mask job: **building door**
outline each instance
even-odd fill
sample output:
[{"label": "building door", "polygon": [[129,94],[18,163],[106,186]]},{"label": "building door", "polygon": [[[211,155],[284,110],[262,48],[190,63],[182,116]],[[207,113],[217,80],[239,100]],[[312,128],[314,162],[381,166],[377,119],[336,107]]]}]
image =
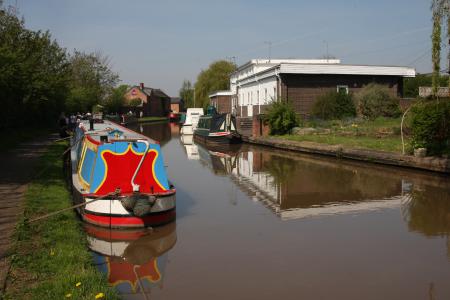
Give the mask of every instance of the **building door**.
[{"label": "building door", "polygon": [[253,105],[247,105],[247,115],[248,117],[252,117],[253,115]]}]

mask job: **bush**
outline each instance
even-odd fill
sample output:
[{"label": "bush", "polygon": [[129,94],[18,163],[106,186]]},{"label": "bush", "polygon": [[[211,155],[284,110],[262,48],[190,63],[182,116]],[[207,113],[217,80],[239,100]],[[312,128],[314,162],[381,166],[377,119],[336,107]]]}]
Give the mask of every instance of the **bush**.
[{"label": "bush", "polygon": [[355,96],[357,106],[358,114],[362,116],[370,119],[374,119],[378,117],[396,117],[400,116],[401,112],[399,104],[399,100],[390,96],[388,88],[377,84],[372,83],[362,88]]},{"label": "bush", "polygon": [[318,98],[313,107],[311,112],[313,117],[316,117],[324,120],[333,119],[341,119],[356,116],[356,111],[355,106],[351,94],[340,93],[332,91],[319,97]]},{"label": "bush", "polygon": [[272,102],[267,111],[266,117],[266,121],[270,124],[270,132],[272,135],[281,134],[279,135],[285,134],[290,132],[292,128],[297,127],[300,121],[291,105],[285,101],[280,101],[278,102]]},{"label": "bush", "polygon": [[416,104],[412,109],[411,129],[412,135],[412,144],[413,148],[427,148],[427,153],[431,155],[450,154],[450,100],[438,102],[434,101],[422,101]]}]

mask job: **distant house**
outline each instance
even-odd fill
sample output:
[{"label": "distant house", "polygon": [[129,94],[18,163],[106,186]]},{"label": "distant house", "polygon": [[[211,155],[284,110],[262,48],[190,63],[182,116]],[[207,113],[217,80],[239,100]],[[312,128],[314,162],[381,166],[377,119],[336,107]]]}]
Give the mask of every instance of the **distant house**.
[{"label": "distant house", "polygon": [[170,104],[171,100],[169,96],[159,89],[145,87],[143,83],[140,83],[140,85],[131,87],[125,94],[125,98],[129,109],[139,115],[149,116],[168,117],[170,110]]},{"label": "distant house", "polygon": [[341,63],[339,59],[314,59],[310,60],[294,59],[254,59],[237,68],[230,78],[230,88],[232,96],[231,104],[240,116],[249,117],[263,113],[271,101],[281,99],[289,101],[297,112],[304,116],[309,116],[314,103],[318,97],[330,91],[357,92],[366,85],[372,82],[386,86],[394,97],[403,97],[403,77],[415,77],[416,72],[413,68],[392,66],[346,65]]},{"label": "distant house", "polygon": [[234,110],[233,112],[232,102],[231,104],[232,95],[231,91],[217,91],[209,95],[210,101],[210,105],[214,106],[216,109],[218,113],[228,113],[235,112]]},{"label": "distant house", "polygon": [[184,102],[184,101],[182,98],[178,97],[171,97],[171,100],[170,109],[173,113],[177,113],[185,111]]}]

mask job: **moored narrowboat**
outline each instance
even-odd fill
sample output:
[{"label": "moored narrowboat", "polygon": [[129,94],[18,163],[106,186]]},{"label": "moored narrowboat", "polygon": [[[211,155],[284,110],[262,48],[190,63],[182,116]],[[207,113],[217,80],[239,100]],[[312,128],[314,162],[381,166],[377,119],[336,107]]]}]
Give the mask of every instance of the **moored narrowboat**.
[{"label": "moored narrowboat", "polygon": [[185,117],[185,119],[182,125],[180,133],[186,135],[192,135],[197,127],[199,120],[200,116],[203,116],[203,108],[188,108]]},{"label": "moored narrowboat", "polygon": [[110,121],[96,124],[94,129],[87,121],[82,121],[77,128],[71,141],[71,147],[70,160],[72,189],[75,203],[80,205],[77,209],[84,221],[100,226],[116,228],[127,227],[142,227],[160,225],[171,222],[175,219],[175,189],[169,181],[166,175],[163,158],[160,146],[156,141]]},{"label": "moored narrowboat", "polygon": [[241,135],[237,132],[236,127],[236,120],[234,115],[228,113],[224,114],[218,114],[214,107],[208,107],[208,114],[200,117],[197,127],[194,131],[194,140],[199,143],[202,143],[208,145],[215,145],[234,144],[241,143],[242,139]]}]

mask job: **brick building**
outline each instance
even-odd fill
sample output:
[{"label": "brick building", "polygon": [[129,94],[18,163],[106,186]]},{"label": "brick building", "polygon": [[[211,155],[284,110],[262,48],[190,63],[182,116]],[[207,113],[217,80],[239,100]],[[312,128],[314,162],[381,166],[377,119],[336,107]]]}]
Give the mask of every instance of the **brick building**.
[{"label": "brick building", "polygon": [[[147,87],[146,88],[142,82],[140,85],[131,87],[126,93],[125,98],[128,105],[127,108],[133,111],[138,115],[147,116],[168,117],[170,110],[171,98],[167,95],[161,90]],[[140,104],[136,105],[130,105],[131,102],[138,101],[136,100],[140,100]]]},{"label": "brick building", "polygon": [[377,83],[388,87],[393,97],[403,97],[403,77],[415,77],[415,72],[414,68],[391,66],[344,65],[337,59],[315,59],[311,60],[291,59],[254,59],[239,67],[230,77],[231,103],[239,116],[246,117],[252,117],[263,113],[271,101],[281,99],[291,102],[298,113],[305,117],[309,116],[311,110],[314,103],[319,96],[331,91],[357,92],[366,85],[370,83]]},{"label": "brick building", "polygon": [[179,97],[171,97],[171,99],[170,110],[174,113],[179,113],[185,111],[184,104],[184,100]]},{"label": "brick building", "polygon": [[232,95],[231,91],[217,91],[209,95],[210,100],[210,104],[215,107],[218,113],[231,113],[232,111],[232,106],[231,99]]}]

